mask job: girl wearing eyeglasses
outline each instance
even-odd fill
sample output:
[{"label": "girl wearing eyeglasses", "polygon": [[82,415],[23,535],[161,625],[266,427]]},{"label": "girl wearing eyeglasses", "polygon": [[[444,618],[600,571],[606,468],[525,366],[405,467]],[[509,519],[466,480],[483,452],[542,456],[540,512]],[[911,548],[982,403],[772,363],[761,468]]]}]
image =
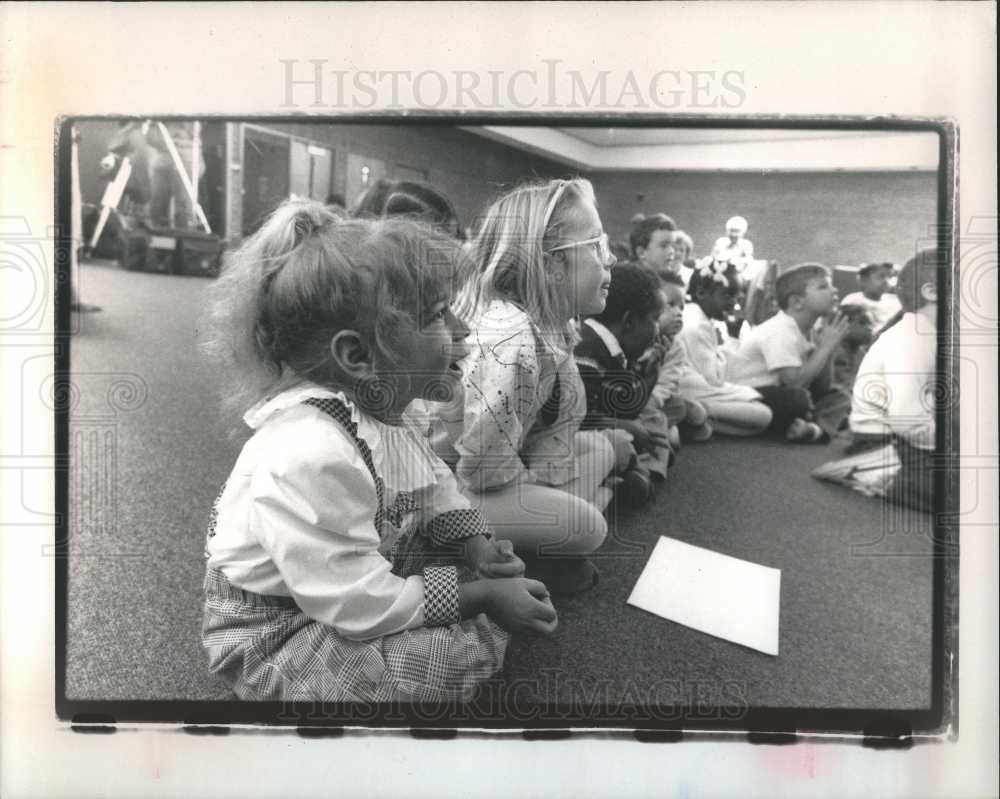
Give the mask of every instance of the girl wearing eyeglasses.
[{"label": "girl wearing eyeglasses", "polygon": [[456,472],[469,498],[479,506],[499,534],[512,541],[516,550],[554,593],[574,593],[594,586],[598,571],[586,557],[603,542],[608,528],[602,513],[613,493],[603,484],[628,444],[608,433],[578,429],[587,409],[583,386],[572,353],[578,338],[573,319],[604,310],[614,259],[599,216],[590,182],[580,179],[533,183],[506,193],[489,208],[471,252],[477,269],[460,293],[455,311],[471,325],[470,353],[462,363],[465,404],[446,420]]}]

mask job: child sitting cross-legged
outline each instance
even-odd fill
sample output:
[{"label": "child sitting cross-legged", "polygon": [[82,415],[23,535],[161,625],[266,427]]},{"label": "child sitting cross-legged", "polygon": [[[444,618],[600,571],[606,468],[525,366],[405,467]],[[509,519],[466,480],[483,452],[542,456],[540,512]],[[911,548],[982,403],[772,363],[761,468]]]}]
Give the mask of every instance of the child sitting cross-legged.
[{"label": "child sitting cross-legged", "polygon": [[831,391],[833,357],[849,329],[849,322],[840,312],[818,334],[814,330],[818,321],[836,311],[837,295],[827,268],[819,264],[809,263],[796,266],[778,276],[775,284],[779,312],[754,328],[742,339],[738,350],[730,354],[727,361],[727,377],[730,381],[757,389],[772,412],[772,421],[766,432],[799,442],[817,442],[825,440],[824,431],[814,421],[814,401]]},{"label": "child sitting cross-legged", "polygon": [[692,369],[681,376],[680,389],[687,396],[700,402],[708,412],[711,423],[718,433],[737,436],[755,435],[766,429],[772,421],[772,414],[757,389],[726,382],[726,358],[719,340],[720,335],[713,321],[724,320],[731,311],[740,292],[740,281],[735,265],[707,258],[702,260],[692,273],[689,286],[692,301],[684,307],[684,322],[679,338]]},{"label": "child sitting cross-legged", "polygon": [[705,406],[686,390],[692,368],[679,336],[684,325],[685,289],[683,280],[679,275],[667,273],[660,275],[660,283],[665,302],[659,325],[660,337],[658,342],[659,374],[653,393],[656,401],[667,418],[670,431],[670,443],[675,449],[679,446],[681,430],[690,440],[705,441],[712,437],[713,430]]},{"label": "child sitting cross-legged", "polygon": [[662,413],[650,415],[644,413],[657,380],[658,362],[656,358],[639,359],[656,343],[658,322],[664,303],[657,276],[645,267],[629,264],[615,267],[604,311],[584,319],[580,331],[581,340],[575,348],[576,363],[585,387],[587,402],[587,414],[582,426],[591,429],[618,429],[630,434],[635,449],[620,476],[619,498],[632,506],[641,505],[652,496],[651,474],[665,478],[668,455],[667,423]]},{"label": "child sitting cross-legged", "polygon": [[412,402],[460,390],[461,374],[455,363],[465,355],[468,330],[449,309],[452,274],[464,261],[459,243],[410,220],[343,221],[318,202],[304,201],[282,205],[234,256],[215,285],[209,342],[234,379],[226,387],[230,400],[257,400],[244,419],[253,430],[215,504],[206,547],[207,563],[202,639],[211,672],[227,681],[239,698],[260,701],[384,702],[466,700],[478,684],[501,669],[509,632],[552,633],[557,619],[544,584],[521,577],[525,568],[508,543],[494,541],[488,523],[460,492],[450,469],[433,454],[422,425],[409,414]]}]

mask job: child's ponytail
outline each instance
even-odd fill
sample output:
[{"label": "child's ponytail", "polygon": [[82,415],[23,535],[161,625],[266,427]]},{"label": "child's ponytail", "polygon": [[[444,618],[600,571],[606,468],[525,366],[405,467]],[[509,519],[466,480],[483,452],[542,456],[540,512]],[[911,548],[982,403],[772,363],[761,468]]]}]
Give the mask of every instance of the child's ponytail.
[{"label": "child's ponytail", "polygon": [[228,374],[223,403],[228,412],[241,413],[260,399],[300,379],[353,392],[357,382],[339,372],[329,348],[337,331],[352,330],[375,351],[378,369],[405,369],[404,351],[421,325],[421,316],[433,301],[450,294],[450,285],[466,258],[458,242],[418,222],[404,219],[375,220],[341,219],[320,203],[306,200],[284,203],[230,258],[211,292],[203,342],[221,372]]},{"label": "child's ponytail", "polygon": [[327,206],[311,201],[291,201],[278,208],[254,235],[247,239],[238,250],[228,256],[220,277],[210,288],[203,342],[204,348],[219,368],[231,376],[223,394],[226,411],[241,412],[281,380],[286,342],[267,312],[269,291],[276,277],[287,265],[293,253],[324,229],[337,223],[340,219]]}]

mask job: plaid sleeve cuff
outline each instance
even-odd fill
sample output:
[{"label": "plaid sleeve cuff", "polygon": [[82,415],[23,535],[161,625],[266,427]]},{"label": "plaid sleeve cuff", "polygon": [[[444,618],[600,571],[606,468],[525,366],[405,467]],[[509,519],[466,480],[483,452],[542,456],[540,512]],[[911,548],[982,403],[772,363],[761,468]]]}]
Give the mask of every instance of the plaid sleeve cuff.
[{"label": "plaid sleeve cuff", "polygon": [[468,509],[459,509],[443,512],[432,519],[427,526],[427,533],[435,544],[441,544],[451,541],[460,540],[478,535],[482,535],[488,539],[493,536],[485,518],[478,509]]},{"label": "plaid sleeve cuff", "polygon": [[429,566],[424,568],[424,617],[426,626],[444,626],[459,622],[458,591],[458,579],[456,566]]}]

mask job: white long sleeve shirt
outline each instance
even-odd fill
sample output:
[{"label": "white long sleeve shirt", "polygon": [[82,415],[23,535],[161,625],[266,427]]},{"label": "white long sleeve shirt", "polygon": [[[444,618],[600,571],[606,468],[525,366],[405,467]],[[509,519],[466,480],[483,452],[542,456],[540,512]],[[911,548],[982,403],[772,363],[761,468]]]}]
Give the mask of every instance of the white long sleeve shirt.
[{"label": "white long sleeve shirt", "polygon": [[867,434],[898,434],[915,447],[930,450],[935,446],[935,399],[937,335],[930,321],[918,319],[915,313],[907,313],[875,341],[862,360],[853,388],[852,409],[848,422],[852,431]]},{"label": "white long sleeve shirt", "polygon": [[215,532],[207,541],[208,566],[221,570],[234,586],[259,594],[291,597],[308,616],[329,625],[347,639],[365,640],[429,624],[423,576],[398,577],[386,557],[394,537],[375,528],[376,486],[357,446],[346,431],[323,411],[301,403],[307,398],[337,398],[350,410],[360,436],[370,448],[375,469],[385,483],[385,505],[390,508],[401,491],[411,492],[418,510],[410,522],[469,507],[447,466],[436,457],[412,418],[399,427],[382,424],[359,411],[345,396],[310,384],[301,384],[252,409],[244,418],[256,432],[243,448],[218,502]]}]

